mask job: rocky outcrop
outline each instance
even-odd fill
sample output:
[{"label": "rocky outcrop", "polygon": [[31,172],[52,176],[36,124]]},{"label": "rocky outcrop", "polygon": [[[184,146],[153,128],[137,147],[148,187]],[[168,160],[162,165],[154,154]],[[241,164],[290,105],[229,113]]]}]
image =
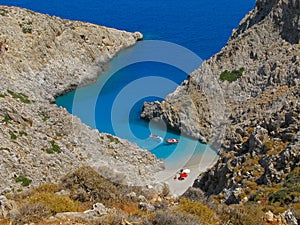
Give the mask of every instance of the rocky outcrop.
[{"label": "rocky outcrop", "polygon": [[80,85],[84,85],[96,80],[104,65],[120,50],[134,44],[137,40],[143,38],[140,33],[132,33],[81,22],[77,21],[63,20],[57,17],[53,17],[18,8],[1,6],[0,27],[0,44],[1,48],[0,55],[0,68],[3,73],[9,75],[2,78],[1,89],[4,90],[15,87],[16,91],[28,94],[33,99],[54,101],[54,97],[73,89]]},{"label": "rocky outcrop", "polygon": [[299,1],[287,0],[276,0],[272,1],[258,0],[255,9],[248,14],[241,22],[238,28],[234,30],[226,46],[216,55],[204,62],[202,66],[190,75],[175,92],[168,95],[164,101],[144,104],[142,117],[148,119],[163,120],[172,127],[188,135],[209,143],[220,152],[220,159],[212,169],[201,175],[193,186],[203,189],[208,195],[223,193],[226,203],[235,203],[240,201],[250,186],[262,184],[283,183],[287,174],[299,165],[299,139],[300,109],[299,104],[300,64],[300,47],[299,43],[300,25],[300,12]]},{"label": "rocky outcrop", "polygon": [[85,125],[77,118],[71,115],[64,109],[50,103],[54,101],[55,97],[79,86],[84,85],[95,80],[108,61],[121,50],[134,44],[143,36],[139,33],[131,33],[91,24],[57,18],[14,7],[0,6],[0,69],[2,73],[0,84],[0,136],[1,140],[0,149],[0,193],[5,193],[46,182],[54,183],[71,170],[75,169],[82,165],[90,165],[105,177],[117,182],[135,185],[141,185],[154,182],[155,172],[161,169],[163,165],[156,157],[147,151],[141,149],[136,145],[107,134],[101,134]]},{"label": "rocky outcrop", "polygon": [[264,220],[266,223],[266,225],[278,224],[279,225],[297,225],[297,219],[296,219],[293,214],[290,210],[288,210],[283,213],[279,214],[278,216],[274,215],[271,211],[268,211],[265,215]]}]

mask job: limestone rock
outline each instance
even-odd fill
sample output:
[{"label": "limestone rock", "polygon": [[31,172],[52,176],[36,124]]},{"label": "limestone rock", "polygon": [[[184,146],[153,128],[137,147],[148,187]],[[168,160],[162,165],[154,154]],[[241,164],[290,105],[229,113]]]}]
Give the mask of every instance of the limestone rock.
[{"label": "limestone rock", "polygon": [[[25,189],[29,186],[36,186],[45,182],[54,183],[67,173],[83,165],[89,165],[104,176],[115,182],[133,185],[144,185],[155,182],[155,173],[163,168],[163,162],[147,151],[141,149],[136,145],[108,134],[100,134],[82,123],[79,118],[69,114],[65,109],[49,103],[54,102],[55,97],[81,86],[95,81],[106,65],[120,50],[134,45],[143,36],[138,32],[134,33],[108,28],[93,24],[61,19],[57,17],[46,15],[15,7],[0,6],[1,13],[0,18],[0,69],[2,73],[0,84],[0,136],[1,140],[0,149],[0,194],[6,193],[14,189]],[[143,167],[144,173],[140,173]]]},{"label": "limestone rock", "polygon": [[97,217],[105,215],[107,215],[109,211],[102,203],[97,203],[93,205],[93,209],[84,211],[84,213],[92,216]]},{"label": "limestone rock", "polygon": [[[299,165],[299,159],[300,151],[299,147],[300,103],[300,63],[299,58],[300,46],[299,42],[300,34],[300,12],[299,1],[289,0],[272,1],[264,0],[257,0],[255,9],[248,13],[233,32],[226,46],[218,53],[206,61],[183,82],[174,92],[170,94],[161,102],[145,103],[141,117],[150,120],[161,120],[170,127],[187,135],[209,143],[219,152],[221,157],[215,166],[202,175],[195,181],[194,186],[200,188],[208,194],[227,194],[228,202],[239,202],[243,197],[242,193],[236,195],[235,190],[241,186],[247,180],[257,184],[267,184],[284,182],[286,174]],[[230,76],[241,71],[241,76],[234,81],[228,78],[221,80],[221,74],[225,72]],[[229,196],[234,196],[234,201],[228,200]],[[233,168],[238,168],[247,172],[237,171]],[[247,167],[256,172],[247,171]],[[247,166],[247,161],[254,163]]]},{"label": "limestone rock", "polygon": [[9,200],[4,196],[2,196],[4,195],[0,196],[0,216],[4,216],[2,217],[7,218],[9,215],[11,210],[15,209],[16,207],[15,203],[13,201]]},{"label": "limestone rock", "polygon": [[145,202],[140,202],[139,204],[139,208],[144,211],[152,212],[155,211],[155,207],[149,203]]},{"label": "limestone rock", "polygon": [[280,225],[298,225],[297,219],[296,219],[291,211],[292,210],[288,210],[278,215],[274,215],[271,211],[266,212],[264,219],[265,220],[267,225],[277,224]]}]

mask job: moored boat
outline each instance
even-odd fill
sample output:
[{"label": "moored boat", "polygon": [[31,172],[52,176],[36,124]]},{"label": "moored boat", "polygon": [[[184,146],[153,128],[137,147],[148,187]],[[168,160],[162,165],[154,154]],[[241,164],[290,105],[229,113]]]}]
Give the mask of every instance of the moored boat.
[{"label": "moored boat", "polygon": [[179,141],[179,139],[166,139],[166,142],[170,144],[178,143]]}]

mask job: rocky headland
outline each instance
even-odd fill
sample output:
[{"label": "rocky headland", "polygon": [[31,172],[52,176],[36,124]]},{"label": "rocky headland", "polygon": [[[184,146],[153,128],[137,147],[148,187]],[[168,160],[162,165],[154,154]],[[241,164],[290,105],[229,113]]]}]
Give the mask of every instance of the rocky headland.
[{"label": "rocky headland", "polygon": [[[220,154],[220,158],[213,168],[204,173],[195,181],[194,186],[201,189],[208,196],[215,196],[219,201],[229,204],[251,201],[261,202],[258,191],[265,194],[270,201],[280,201],[272,199],[271,193],[280,193],[293,190],[297,194],[290,200],[286,199],[288,204],[299,204],[299,181],[300,141],[299,137],[300,115],[300,13],[300,2],[292,0],[257,0],[255,9],[248,14],[240,23],[238,28],[234,30],[227,44],[220,52],[204,62],[201,67],[194,72],[172,93],[162,102],[145,103],[141,117],[150,120],[163,120],[171,127],[185,134],[211,144]],[[278,203],[277,208],[284,204]]]},{"label": "rocky headland", "polygon": [[0,68],[1,72],[0,87],[0,135],[1,139],[0,150],[0,194],[23,189],[27,186],[37,186],[42,183],[55,183],[65,174],[83,165],[89,165],[106,177],[116,182],[134,185],[144,185],[154,182],[154,174],[163,168],[163,163],[150,153],[129,142],[107,134],[101,134],[85,125],[76,117],[70,114],[63,108],[58,107],[53,103],[56,97],[79,86],[85,85],[96,80],[98,76],[112,57],[116,55],[120,50],[133,45],[143,37],[139,32],[132,33],[82,22],[66,20],[57,17],[41,14],[25,9],[13,7],[0,6]]},{"label": "rocky headland", "polygon": [[154,174],[163,169],[163,163],[148,152],[131,143],[108,134],[101,134],[85,125],[76,117],[54,104],[55,97],[81,86],[95,81],[110,59],[122,49],[133,45],[143,36],[139,33],[131,33],[82,22],[66,20],[14,7],[0,6],[0,64],[2,75],[0,82],[0,224],[148,224],[163,224],[193,225],[208,224],[249,225],[268,224],[295,225],[300,218],[299,203],[299,192],[300,108],[299,97],[300,30],[299,26],[300,4],[298,0],[257,0],[256,7],[241,22],[238,28],[234,30],[226,46],[217,54],[208,60],[162,102],[145,103],[141,118],[165,121],[172,128],[192,137],[211,144],[221,155],[213,168],[199,176],[192,187],[180,199],[170,196],[167,186],[160,186],[160,194],[151,186],[140,188],[135,186],[156,183]]}]

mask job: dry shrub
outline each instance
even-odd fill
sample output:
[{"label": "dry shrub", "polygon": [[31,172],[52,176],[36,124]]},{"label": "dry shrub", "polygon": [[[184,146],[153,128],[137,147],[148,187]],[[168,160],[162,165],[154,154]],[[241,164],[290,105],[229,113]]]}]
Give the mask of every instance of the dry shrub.
[{"label": "dry shrub", "polygon": [[42,184],[38,187],[33,190],[36,192],[42,193],[40,192],[54,193],[58,191],[58,188],[56,184],[47,183],[43,183],[45,184]]},{"label": "dry shrub", "polygon": [[29,197],[29,202],[32,204],[41,203],[49,208],[53,213],[70,212],[75,212],[82,211],[83,209],[79,203],[71,199],[67,196],[50,193],[43,192],[41,193],[37,193]]},{"label": "dry shrub", "polygon": [[200,224],[197,218],[191,215],[184,213],[178,212],[174,213],[169,211],[160,211],[156,212],[155,216],[152,222],[153,225],[195,225],[200,225]]},{"label": "dry shrub", "polygon": [[202,190],[198,188],[190,187],[189,188],[189,189],[180,197],[185,198],[191,201],[199,202],[203,202],[207,201],[207,198]]},{"label": "dry shrub", "polygon": [[71,193],[70,197],[75,200],[82,202],[87,202],[91,201],[93,203],[100,202],[107,206],[111,206],[113,203],[118,202],[119,198],[119,193],[116,186],[111,182],[102,177],[99,173],[98,173],[92,168],[87,166],[79,168],[75,171],[68,174],[61,180],[61,188],[66,189],[70,189]]},{"label": "dry shrub", "polygon": [[48,207],[40,203],[35,203],[33,204],[26,204],[22,206],[19,210],[19,212],[12,221],[12,225],[18,225],[23,224],[36,223],[40,221],[45,218],[49,217],[51,214],[51,212]]},{"label": "dry shrub", "polygon": [[98,220],[96,219],[92,219],[92,220],[88,218],[86,219],[80,218],[64,217],[62,218],[55,218],[47,219],[43,220],[36,224],[34,225],[105,225],[101,222],[103,221],[99,218]]},{"label": "dry shrub", "polygon": [[0,216],[0,225],[9,225],[10,221],[9,220],[4,218]]},{"label": "dry shrub", "polygon": [[199,219],[200,223],[204,225],[209,225],[213,224],[213,225],[218,223],[218,221],[212,209],[211,209],[207,206],[199,202],[192,202],[187,199],[182,199],[180,202],[179,209],[181,212],[188,213],[195,216]]},{"label": "dry shrub", "polygon": [[300,220],[300,203],[294,203],[292,206],[292,207],[294,214],[298,221]]},{"label": "dry shrub", "polygon": [[117,204],[116,203],[115,208],[120,209],[124,212],[130,214],[130,215],[137,214],[139,211],[138,204],[136,203],[129,203],[125,204],[121,203],[122,204]]},{"label": "dry shrub", "polygon": [[36,187],[26,190],[25,190],[21,192],[11,193],[6,195],[6,197],[12,200],[19,202],[21,202],[33,195],[39,193],[45,192],[50,193],[55,193],[58,189],[57,190],[57,185],[48,183],[44,183],[46,184],[42,184],[38,187]]},{"label": "dry shrub", "polygon": [[233,205],[229,206],[223,205],[223,206],[219,208],[218,213],[219,216],[222,221],[222,224],[244,225],[265,225],[263,218],[265,214],[261,206],[260,206],[256,204],[252,204],[248,203],[249,204],[241,205]]}]

